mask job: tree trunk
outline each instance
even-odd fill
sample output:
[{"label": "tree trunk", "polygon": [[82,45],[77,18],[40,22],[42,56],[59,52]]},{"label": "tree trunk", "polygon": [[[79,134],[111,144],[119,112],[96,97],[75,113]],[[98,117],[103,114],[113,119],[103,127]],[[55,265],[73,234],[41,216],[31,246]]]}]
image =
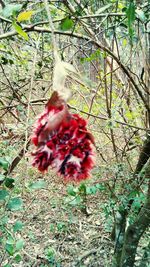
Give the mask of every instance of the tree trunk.
[{"label": "tree trunk", "polygon": [[[120,263],[120,267],[133,267],[134,265],[136,252],[139,241],[141,237],[150,224],[150,182],[146,201],[135,221],[135,222],[128,227],[126,232],[125,234],[124,243],[122,251],[121,261]],[[149,164],[149,168],[150,170],[150,166]]]},{"label": "tree trunk", "polygon": [[[128,226],[127,230],[125,230],[127,217],[133,202],[134,202],[134,199],[130,199],[127,206],[122,210],[120,206],[120,211],[118,211],[118,215],[116,217],[115,228],[114,226],[115,232],[114,230],[115,236],[115,244],[116,242],[114,257],[112,267],[133,267],[134,265],[136,252],[139,241],[141,237],[147,228],[150,224],[150,181],[149,182],[149,186],[146,200],[144,206],[143,206],[134,222],[134,223]],[[136,175],[138,174],[143,170],[142,176],[140,176],[146,180],[150,180],[150,138],[149,134],[143,146],[137,165],[136,170],[134,174]]]},{"label": "tree trunk", "polygon": [[146,163],[150,156],[150,133],[148,133],[141,152],[139,158],[136,168],[134,175],[135,173],[135,175],[139,174],[139,173],[142,169],[143,167]]}]

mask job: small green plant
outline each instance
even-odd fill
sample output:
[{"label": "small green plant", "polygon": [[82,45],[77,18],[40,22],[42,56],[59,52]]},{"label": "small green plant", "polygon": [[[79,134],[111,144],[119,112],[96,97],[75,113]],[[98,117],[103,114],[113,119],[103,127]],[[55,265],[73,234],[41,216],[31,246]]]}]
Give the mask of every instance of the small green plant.
[{"label": "small green plant", "polygon": [[55,223],[56,224],[52,223],[51,223],[49,228],[51,233],[53,233],[55,235],[63,233],[66,233],[68,229],[68,223],[62,221]]},{"label": "small green plant", "polygon": [[90,185],[83,183],[82,183],[78,186],[69,185],[67,189],[67,195],[65,198],[65,204],[67,204],[73,207],[76,207],[82,210],[84,212],[82,213],[87,213],[87,196],[90,195],[95,195],[100,191],[106,190],[106,188],[103,184],[99,183],[93,184],[95,185]]},{"label": "small green plant", "polygon": [[23,206],[23,201],[21,197],[16,195],[13,191],[11,191],[13,187],[15,190],[14,179],[5,175],[5,172],[7,172],[9,167],[9,165],[8,161],[4,158],[0,158],[0,165],[2,170],[2,174],[0,176],[0,180],[2,183],[0,190],[0,239],[1,253],[0,266],[6,259],[8,260],[8,264],[4,265],[8,267],[10,263],[14,262],[15,263],[19,263],[22,259],[21,253],[20,253],[23,248],[25,244],[24,239],[19,234],[19,238],[17,234],[17,233],[22,231],[23,227],[23,222],[19,220],[16,220],[12,225],[11,220],[11,213],[16,212],[22,210]]},{"label": "small green plant", "polygon": [[[0,264],[1,264],[7,259],[9,263],[15,262],[13,263],[18,263],[22,260],[21,251],[23,248],[25,244],[25,242],[23,238],[20,235],[23,228],[23,224],[21,221],[17,221],[13,224],[12,224],[9,222],[10,218],[6,216],[2,216],[0,222],[0,231],[1,233],[0,244],[2,252]],[[19,232],[19,238],[18,235],[15,234]]]},{"label": "small green plant", "polygon": [[53,249],[50,247],[48,247],[45,251],[45,255],[47,260],[49,264],[48,266],[55,267],[61,267],[60,263],[58,263],[60,262],[56,260],[55,252],[54,249]]}]

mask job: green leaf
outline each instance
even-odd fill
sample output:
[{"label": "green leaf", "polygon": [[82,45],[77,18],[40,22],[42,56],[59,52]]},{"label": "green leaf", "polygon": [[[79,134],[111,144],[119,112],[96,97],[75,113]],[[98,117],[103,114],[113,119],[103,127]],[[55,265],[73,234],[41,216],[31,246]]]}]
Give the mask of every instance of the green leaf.
[{"label": "green leaf", "polygon": [[64,31],[70,30],[73,26],[74,24],[73,20],[68,17],[64,18],[66,19],[63,19],[60,25],[60,29]]},{"label": "green leaf", "polygon": [[7,171],[9,166],[9,162],[2,158],[0,158],[0,165],[3,169]]},{"label": "green leaf", "polygon": [[13,230],[14,232],[21,231],[23,227],[23,225],[22,221],[16,221],[14,225],[13,226]]},{"label": "green leaf", "polygon": [[7,244],[11,244],[14,245],[14,238],[10,235],[8,239],[6,241]]},{"label": "green leaf", "polygon": [[21,255],[19,254],[17,254],[14,259],[15,261],[15,262],[19,263],[22,259]]},{"label": "green leaf", "polygon": [[130,1],[129,5],[126,10],[126,13],[128,21],[128,29],[131,43],[132,45],[132,41],[134,33],[133,24],[135,20],[135,7],[134,2],[132,2]]},{"label": "green leaf", "polygon": [[109,129],[113,129],[114,127],[114,123],[112,119],[108,119],[107,121],[107,125],[106,125]]},{"label": "green leaf", "polygon": [[21,250],[24,246],[24,240],[22,238],[20,239],[16,242],[16,249],[17,251]]},{"label": "green leaf", "polygon": [[55,228],[53,223],[51,223],[50,226],[50,231],[53,232],[54,232]]},{"label": "green leaf", "polygon": [[57,223],[57,229],[58,231],[62,231],[66,230],[66,224],[63,222],[59,222],[61,223]]},{"label": "green leaf", "polygon": [[41,189],[46,187],[47,185],[47,184],[44,180],[40,180],[36,182],[30,184],[29,187],[31,189]]},{"label": "green leaf", "polygon": [[122,42],[123,46],[125,47],[127,44],[127,39],[124,38]]},{"label": "green leaf", "polygon": [[28,40],[29,39],[28,34],[24,31],[22,29],[20,25],[15,22],[13,22],[12,25],[18,34],[24,38],[26,40]]},{"label": "green leaf", "polygon": [[1,190],[0,188],[0,201],[5,199],[9,194],[10,193],[6,190]]},{"label": "green leaf", "polygon": [[71,185],[69,187],[68,185],[67,192],[68,194],[72,196],[75,196],[76,195],[76,191],[74,187]]},{"label": "green leaf", "polygon": [[97,184],[95,185],[97,189],[101,191],[106,190],[106,187],[102,184]]},{"label": "green leaf", "polygon": [[91,194],[95,195],[97,191],[96,185],[95,187],[94,185],[92,186],[87,187],[86,192],[88,193],[86,194]]},{"label": "green leaf", "polygon": [[99,14],[103,12],[108,9],[108,8],[112,6],[112,3],[111,3],[109,4],[108,4],[100,8],[96,11],[96,14]]},{"label": "green leaf", "polygon": [[130,111],[126,111],[126,113],[125,114],[128,119],[131,120],[133,119],[133,113]]},{"label": "green leaf", "polygon": [[83,183],[82,182],[79,188],[79,191],[82,192],[86,193],[86,185]]},{"label": "green leaf", "polygon": [[133,208],[135,208],[139,209],[141,207],[141,203],[138,199],[134,199]]},{"label": "green leaf", "polygon": [[129,5],[126,11],[126,13],[128,20],[128,24],[129,28],[132,27],[132,24],[135,20],[135,7],[134,3],[130,1]]},{"label": "green leaf", "polygon": [[2,225],[6,225],[8,223],[9,219],[9,217],[7,216],[5,216],[1,218],[0,224]]},{"label": "green leaf", "polygon": [[6,243],[5,248],[5,249],[9,254],[10,255],[12,256],[13,255],[15,251],[14,250],[14,245],[9,243]]},{"label": "green leaf", "polygon": [[12,178],[6,178],[5,181],[5,186],[9,188],[13,188],[14,186],[14,181],[16,181]]},{"label": "green leaf", "polygon": [[34,12],[35,11],[29,10],[31,11],[26,11],[22,12],[18,15],[17,20],[19,22],[25,21],[30,19]]},{"label": "green leaf", "polygon": [[4,8],[2,13],[5,18],[6,16],[6,18],[11,16],[14,15],[21,10],[22,6],[21,4],[6,4],[5,8]]},{"label": "green leaf", "polygon": [[16,197],[11,199],[10,200],[7,205],[7,208],[8,210],[17,211],[22,209],[23,202],[21,198]]},{"label": "green leaf", "polygon": [[81,195],[80,197],[79,195],[77,196],[72,200],[69,202],[70,205],[75,206],[81,203],[82,201]]}]

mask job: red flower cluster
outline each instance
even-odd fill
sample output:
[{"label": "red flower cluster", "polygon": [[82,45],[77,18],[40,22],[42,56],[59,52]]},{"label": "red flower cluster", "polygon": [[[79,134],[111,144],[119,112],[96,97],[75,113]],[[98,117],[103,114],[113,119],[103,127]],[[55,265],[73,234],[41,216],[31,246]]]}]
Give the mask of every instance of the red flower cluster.
[{"label": "red flower cluster", "polygon": [[64,103],[58,106],[47,105],[45,110],[40,116],[35,125],[34,133],[31,139],[34,144],[38,148],[31,154],[34,156],[33,165],[37,167],[39,171],[43,172],[48,170],[49,165],[56,170],[58,174],[63,175],[66,181],[79,181],[87,178],[90,176],[90,172],[94,165],[94,157],[93,146],[94,140],[92,135],[88,132],[86,127],[87,123],[83,118],[76,114],[71,114],[69,113]]}]

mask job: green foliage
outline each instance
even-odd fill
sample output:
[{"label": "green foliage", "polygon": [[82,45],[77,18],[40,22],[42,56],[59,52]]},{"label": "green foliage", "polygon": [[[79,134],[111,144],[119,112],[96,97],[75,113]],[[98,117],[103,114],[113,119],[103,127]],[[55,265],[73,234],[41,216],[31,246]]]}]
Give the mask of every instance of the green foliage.
[{"label": "green foliage", "polygon": [[131,42],[132,44],[133,34],[134,36],[134,31],[133,27],[135,19],[135,5],[133,1],[130,1],[130,2],[126,10],[126,13],[128,21],[128,28]]},{"label": "green foliage", "polygon": [[17,211],[22,209],[23,203],[22,199],[18,197],[13,197],[15,198],[11,198],[9,201],[7,205],[7,209],[13,211]]},{"label": "green foliage", "polygon": [[58,232],[65,232],[67,229],[67,227],[65,223],[63,222],[58,222],[57,224],[57,228]]},{"label": "green foliage", "polygon": [[2,158],[0,158],[0,167],[1,167],[6,171],[7,171],[9,166],[9,162]]},{"label": "green foliage", "polygon": [[16,254],[14,260],[17,264],[18,263],[21,262],[22,258],[22,257],[20,254]]},{"label": "green foliage", "polygon": [[12,241],[7,241],[6,246],[5,244],[5,249],[8,253],[9,255],[13,256],[15,252],[14,248],[14,244],[12,243],[8,243]]},{"label": "green foliage", "polygon": [[5,200],[5,199],[9,194],[9,192],[8,191],[4,189],[5,190],[0,189],[0,202],[1,200]]},{"label": "green foliage", "polygon": [[[32,258],[32,246],[37,251],[39,244],[42,255],[40,267],[65,265],[67,261],[80,256],[84,244],[89,244],[86,249],[99,246],[97,234],[101,234],[109,249],[109,236],[117,211],[123,212],[128,210],[128,203],[133,201],[127,220],[129,224],[134,222],[146,199],[147,185],[144,181],[145,171],[133,181],[133,175],[144,139],[145,131],[130,126],[140,127],[144,129],[148,127],[145,107],[142,101],[129,78],[119,67],[123,64],[137,84],[147,102],[147,91],[146,86],[148,74],[146,68],[145,56],[148,52],[148,26],[149,18],[148,1],[95,1],[89,0],[86,6],[86,1],[69,1],[76,11],[72,13],[62,1],[53,1],[48,3],[55,29],[61,30],[61,34],[56,36],[57,46],[65,61],[73,63],[80,73],[75,84],[67,80],[66,86],[72,89],[72,97],[69,103],[77,110],[71,112],[78,113],[80,109],[84,112],[83,116],[89,120],[88,128],[93,132],[96,140],[96,148],[97,160],[92,179],[84,183],[68,186],[66,195],[60,186],[61,180],[55,180],[51,177],[51,170],[42,178],[29,164],[28,153],[15,168],[10,176],[5,174],[9,171],[10,164],[24,145],[24,131],[30,136],[30,127],[36,115],[43,110],[44,102],[50,95],[48,83],[52,81],[53,63],[53,53],[51,41],[51,33],[47,32],[48,26],[44,2],[36,1],[16,2],[19,4],[6,4],[5,8],[1,10],[1,37],[7,36],[0,44],[1,81],[0,92],[0,104],[2,123],[0,119],[0,184],[0,257],[4,258],[0,264],[4,267],[21,266],[27,258],[27,265],[31,266],[36,264]],[[116,64],[115,59],[98,46],[96,42],[112,51],[121,64]],[[88,257],[85,261],[85,265],[94,266],[96,255]],[[109,254],[106,248],[102,259],[109,258],[111,262],[112,248],[111,243]],[[61,264],[57,257],[64,250],[66,260]],[[80,39],[72,36],[69,32],[74,32]],[[30,101],[30,115],[26,110]],[[35,73],[31,72],[35,62]],[[69,243],[70,236],[75,241]],[[54,250],[59,246],[59,254]],[[26,236],[28,236],[27,245],[25,248]],[[75,246],[71,252],[71,243]],[[29,260],[25,255],[24,251],[29,255]],[[28,99],[31,92],[31,101]],[[110,261],[109,263],[103,265],[110,266]],[[36,31],[32,25],[36,25]],[[141,254],[141,244],[139,250]],[[140,253],[136,259],[140,258]],[[114,16],[113,13],[119,14]]]},{"label": "green foliage", "polygon": [[[15,253],[21,250],[22,250],[22,249],[24,245],[24,240],[22,239],[14,240],[13,238],[9,238],[6,242],[5,247],[5,249],[10,256],[11,256],[15,255],[15,259],[16,261],[16,257]],[[17,261],[18,261],[21,256],[18,258],[18,255],[17,257]]]},{"label": "green foliage", "polygon": [[25,244],[23,239],[19,239],[18,241],[17,239],[16,245],[16,249],[17,251],[21,250],[24,246],[24,244]]},{"label": "green foliage", "polygon": [[8,188],[13,188],[14,186],[15,179],[14,181],[14,179],[9,177],[5,177],[4,185]]},{"label": "green foliage", "polygon": [[63,19],[60,25],[60,29],[63,31],[65,31],[69,30],[73,28],[74,24],[73,20],[69,17],[67,17]]},{"label": "green foliage", "polygon": [[23,229],[23,225],[22,221],[16,221],[14,225],[13,226],[13,231],[16,232],[21,231]]},{"label": "green foliage", "polygon": [[35,182],[34,182],[30,184],[29,185],[30,190],[31,189],[36,189],[34,190],[39,189],[46,188],[47,185],[46,181],[42,180],[40,180]]},{"label": "green foliage", "polygon": [[49,229],[50,229],[50,233],[51,231],[54,235],[66,233],[68,229],[68,224],[67,226],[66,222],[57,222],[54,224],[55,223],[51,223]]},{"label": "green foliage", "polygon": [[46,249],[45,252],[46,258],[48,262],[50,265],[50,266],[55,267],[61,267],[60,263],[56,260],[55,255],[55,251],[50,247]]},{"label": "green foliage", "polygon": [[20,25],[15,22],[13,22],[12,25],[18,34],[24,38],[24,39],[28,41],[29,39],[28,34],[22,29]]},{"label": "green foliage", "polygon": [[1,245],[1,249],[3,246],[3,248],[7,254],[8,255],[13,259],[15,263],[19,263],[21,261],[22,257],[20,254],[20,253],[24,246],[25,242],[23,239],[23,238],[18,237],[14,234],[18,231],[22,232],[20,231],[22,230],[21,223],[20,221],[16,221],[12,228],[10,227],[9,218],[7,216],[1,217],[0,225],[1,237],[0,243]]},{"label": "green foliage", "polygon": [[98,191],[102,191],[106,190],[106,187],[101,183],[97,183],[93,185],[91,185],[81,184],[78,189],[80,193],[83,189],[84,193],[85,191],[87,195],[95,195]]},{"label": "green foliage", "polygon": [[26,11],[22,12],[18,15],[17,20],[19,22],[25,21],[30,19],[34,12],[31,10],[30,11]]},{"label": "green foliage", "polygon": [[89,57],[80,58],[81,63],[95,61],[93,60],[98,60],[100,58],[106,58],[107,57],[107,53],[105,52],[100,51],[100,49],[97,49],[95,52],[91,53]]},{"label": "green foliage", "polygon": [[82,208],[85,200],[85,197],[88,195],[96,195],[96,193],[107,189],[106,188],[103,184],[96,183],[95,185],[89,185],[82,183],[78,186],[69,185],[67,188],[67,193],[68,195],[65,199],[65,203],[71,206],[76,207]]},{"label": "green foliage", "polygon": [[78,191],[79,190],[72,185],[70,185],[69,187],[68,185],[67,191],[68,195],[72,196],[76,196],[76,194]]},{"label": "green foliage", "polygon": [[21,4],[7,4],[3,10],[2,13],[3,16],[7,18],[13,16],[14,16],[21,10],[22,6]]},{"label": "green foliage", "polygon": [[[13,188],[14,186],[14,184],[15,180],[13,178],[9,177],[8,176],[4,174],[0,174],[0,182],[1,182],[8,188]],[[4,159],[0,158],[0,166],[4,169],[2,170],[7,171],[9,167],[9,162]]]}]

